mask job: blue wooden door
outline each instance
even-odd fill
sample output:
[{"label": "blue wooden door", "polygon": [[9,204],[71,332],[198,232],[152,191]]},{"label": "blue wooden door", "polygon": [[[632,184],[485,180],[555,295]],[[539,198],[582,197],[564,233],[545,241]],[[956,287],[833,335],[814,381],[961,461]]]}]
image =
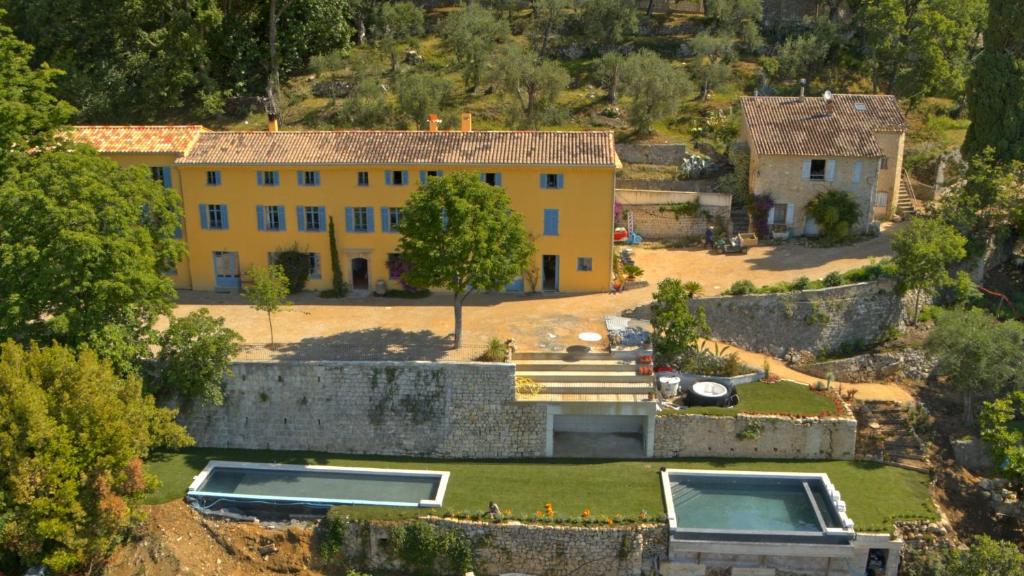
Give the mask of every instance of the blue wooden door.
[{"label": "blue wooden door", "polygon": [[237,252],[226,252],[218,251],[213,253],[214,263],[214,268],[216,288],[221,289],[235,290],[240,289],[241,283]]}]

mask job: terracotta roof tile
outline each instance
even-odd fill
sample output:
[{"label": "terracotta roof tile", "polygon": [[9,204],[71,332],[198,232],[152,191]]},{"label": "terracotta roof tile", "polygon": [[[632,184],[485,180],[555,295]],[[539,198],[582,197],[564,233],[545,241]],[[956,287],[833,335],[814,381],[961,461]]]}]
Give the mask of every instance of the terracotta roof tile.
[{"label": "terracotta roof tile", "polygon": [[802,101],[796,97],[745,97],[742,101],[743,114],[753,150],[760,155],[823,156],[850,157],[877,157],[882,155],[875,137],[875,132],[900,132],[906,130],[906,120],[895,97],[888,95],[868,95],[834,94],[832,112],[827,114],[824,98],[808,97]]},{"label": "terracotta roof tile", "polygon": [[614,167],[616,163],[613,136],[611,132],[455,131],[302,131],[254,132],[203,132],[187,156],[176,160],[179,165],[272,165],[291,164],[358,165],[362,164],[451,165],[541,165]]},{"label": "terracotta roof tile", "polygon": [[129,126],[98,126],[74,126],[71,136],[73,140],[90,145],[102,153],[174,154],[181,155],[187,153],[199,134],[207,130],[200,125]]}]

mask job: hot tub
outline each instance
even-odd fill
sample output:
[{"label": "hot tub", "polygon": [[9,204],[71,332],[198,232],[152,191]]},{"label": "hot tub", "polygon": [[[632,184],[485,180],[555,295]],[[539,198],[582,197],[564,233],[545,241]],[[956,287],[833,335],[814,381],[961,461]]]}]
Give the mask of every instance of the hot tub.
[{"label": "hot tub", "polygon": [[448,472],[420,470],[364,468],[306,465],[272,464],[213,460],[209,462],[189,486],[185,500],[200,510],[231,508],[246,511],[254,511],[264,508],[288,509],[297,512],[327,511],[330,507],[344,505],[366,505],[400,507],[441,507],[449,476]]},{"label": "hot tub", "polygon": [[845,514],[846,505],[826,474],[775,473],[670,469],[662,471],[662,484],[672,537],[684,540],[771,543],[847,544],[855,538],[852,521]]}]

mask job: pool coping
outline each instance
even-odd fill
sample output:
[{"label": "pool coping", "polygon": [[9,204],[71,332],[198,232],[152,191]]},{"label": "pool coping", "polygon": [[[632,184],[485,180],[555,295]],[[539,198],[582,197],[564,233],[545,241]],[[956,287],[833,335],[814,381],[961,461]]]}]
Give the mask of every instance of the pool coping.
[{"label": "pool coping", "polygon": [[[722,470],[704,470],[670,469],[663,468],[660,472],[663,498],[668,520],[670,535],[679,531],[671,489],[670,477],[674,474],[694,476],[717,477],[741,477],[792,480],[812,480],[821,481],[825,487],[834,486],[826,473],[730,471]],[[857,536],[851,521],[851,527],[831,528],[826,526],[817,503],[811,494],[807,495],[818,520],[821,531],[749,530],[740,530],[696,528],[692,530],[711,536],[719,535],[726,536],[808,537],[817,533],[820,537],[837,536],[850,536],[851,540]],[[831,504],[841,523],[848,518],[843,510],[839,509],[833,500]],[[832,494],[825,494],[831,499]]]},{"label": "pool coping", "polygon": [[[370,505],[400,507],[438,508],[442,506],[450,474],[446,471],[379,468],[350,467],[319,465],[307,465],[210,460],[206,465],[193,479],[186,492],[186,498],[197,497],[229,498],[243,500],[272,500],[284,502],[343,505]],[[219,467],[241,469],[264,470],[343,472],[354,474],[402,476],[411,477],[427,477],[440,479],[433,499],[421,500],[417,503],[348,499],[335,499],[274,496],[213,492],[199,491],[213,470]]]}]

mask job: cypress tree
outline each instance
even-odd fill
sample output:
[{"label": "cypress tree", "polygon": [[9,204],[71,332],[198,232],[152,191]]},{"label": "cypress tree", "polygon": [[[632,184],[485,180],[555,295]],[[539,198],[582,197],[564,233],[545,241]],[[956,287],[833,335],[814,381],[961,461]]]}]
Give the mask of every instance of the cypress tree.
[{"label": "cypress tree", "polygon": [[997,160],[1024,160],[1024,4],[1017,0],[989,0],[989,14],[984,39],[984,49],[977,59],[967,90],[967,99],[971,123],[962,149],[965,156],[971,157],[990,147],[994,148]]}]

